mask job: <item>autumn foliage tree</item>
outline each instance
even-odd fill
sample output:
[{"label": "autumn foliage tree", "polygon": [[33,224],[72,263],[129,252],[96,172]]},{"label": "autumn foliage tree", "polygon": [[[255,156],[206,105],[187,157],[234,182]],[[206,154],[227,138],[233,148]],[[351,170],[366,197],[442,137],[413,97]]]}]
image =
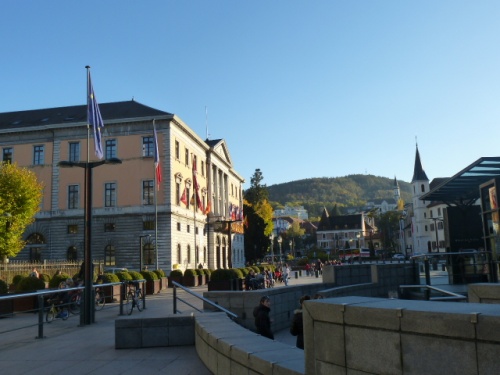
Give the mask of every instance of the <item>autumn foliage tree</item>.
[{"label": "autumn foliage tree", "polygon": [[35,174],[31,171],[25,168],[20,168],[16,164],[4,163],[0,163],[0,259],[4,260],[9,257],[14,257],[22,250],[25,244],[22,238],[27,226],[31,224],[35,218],[35,214],[39,211],[42,197],[42,186],[38,181]]}]

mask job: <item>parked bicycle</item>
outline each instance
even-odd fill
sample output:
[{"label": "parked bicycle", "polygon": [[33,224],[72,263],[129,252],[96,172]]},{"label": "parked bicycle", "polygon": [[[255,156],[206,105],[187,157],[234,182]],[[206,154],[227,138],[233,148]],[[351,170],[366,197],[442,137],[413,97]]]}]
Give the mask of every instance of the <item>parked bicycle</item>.
[{"label": "parked bicycle", "polygon": [[46,317],[46,321],[47,323],[51,323],[54,319],[59,318],[63,320],[67,320],[69,316],[68,312],[64,307],[60,306],[60,301],[57,297],[53,299],[48,299],[47,302],[51,304],[49,309],[47,310]]},{"label": "parked bicycle", "polygon": [[[73,314],[80,314],[80,308],[82,296],[82,291],[78,290],[73,293],[70,298],[69,307],[69,311]],[[104,290],[98,286],[95,290],[95,310],[97,311],[102,310],[105,304],[105,297]],[[83,284],[78,284],[79,287]]]},{"label": "parked bicycle", "polygon": [[138,281],[128,281],[127,285],[128,287],[128,291],[126,295],[125,306],[128,315],[131,315],[134,307],[135,306],[139,312],[143,310],[143,294]]}]

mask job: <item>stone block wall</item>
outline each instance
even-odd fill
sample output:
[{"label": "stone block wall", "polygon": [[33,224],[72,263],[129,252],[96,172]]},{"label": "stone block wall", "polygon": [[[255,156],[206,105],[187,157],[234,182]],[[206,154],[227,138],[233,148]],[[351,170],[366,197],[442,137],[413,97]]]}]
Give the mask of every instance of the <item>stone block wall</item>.
[{"label": "stone block wall", "polygon": [[500,366],[500,311],[494,305],[441,302],[397,300],[363,297],[344,297],[324,300],[306,301],[304,311],[305,351],[305,362],[306,374],[360,373],[367,374],[492,374],[497,373]]}]

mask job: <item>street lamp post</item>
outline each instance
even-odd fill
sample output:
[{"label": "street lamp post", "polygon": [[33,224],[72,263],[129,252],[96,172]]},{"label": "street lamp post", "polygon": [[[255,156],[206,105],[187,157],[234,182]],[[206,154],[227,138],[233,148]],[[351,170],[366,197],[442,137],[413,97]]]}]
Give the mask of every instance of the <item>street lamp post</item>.
[{"label": "street lamp post", "polygon": [[143,235],[139,236],[140,251],[139,252],[139,266],[140,264],[139,270],[142,271],[143,269],[143,238],[149,238],[152,236],[149,234],[147,235]]},{"label": "street lamp post", "polygon": [[274,266],[274,236],[272,232],[269,236],[270,242],[272,264]]},{"label": "street lamp post", "polygon": [[280,264],[280,268],[282,265],[282,237],[280,236],[278,236],[277,240],[279,247]]},{"label": "street lamp post", "polygon": [[84,239],[84,286],[83,313],[80,320],[81,325],[88,325],[94,323],[94,303],[92,303],[92,287],[93,275],[91,242],[91,229],[92,207],[92,172],[93,168],[106,164],[122,164],[121,160],[116,158],[107,159],[93,162],[83,162],[61,161],[58,165],[62,168],[79,167],[84,169],[85,193],[84,222],[85,222]]}]

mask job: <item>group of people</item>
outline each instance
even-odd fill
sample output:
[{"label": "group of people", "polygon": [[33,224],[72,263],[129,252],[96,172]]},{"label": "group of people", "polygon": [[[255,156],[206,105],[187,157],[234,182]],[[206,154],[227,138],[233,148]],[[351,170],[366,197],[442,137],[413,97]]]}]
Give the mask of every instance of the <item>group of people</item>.
[{"label": "group of people", "polygon": [[252,290],[268,288],[272,287],[278,282],[283,282],[287,287],[289,280],[291,271],[289,266],[286,264],[282,267],[277,268],[275,272],[272,272],[266,269],[261,272],[256,274],[254,270],[250,270],[245,279],[245,290]]},{"label": "group of people", "polygon": [[[274,340],[274,335],[271,328],[272,321],[270,317],[271,305],[271,301],[269,296],[265,296],[260,299],[259,305],[255,307],[253,314],[255,321],[257,332],[263,336]],[[304,350],[303,310],[304,302],[313,299],[321,299],[324,297],[319,294],[315,294],[312,299],[309,295],[302,296],[299,301],[300,308],[294,311],[294,314],[290,328],[290,333],[294,336],[296,336],[296,347]]]}]

